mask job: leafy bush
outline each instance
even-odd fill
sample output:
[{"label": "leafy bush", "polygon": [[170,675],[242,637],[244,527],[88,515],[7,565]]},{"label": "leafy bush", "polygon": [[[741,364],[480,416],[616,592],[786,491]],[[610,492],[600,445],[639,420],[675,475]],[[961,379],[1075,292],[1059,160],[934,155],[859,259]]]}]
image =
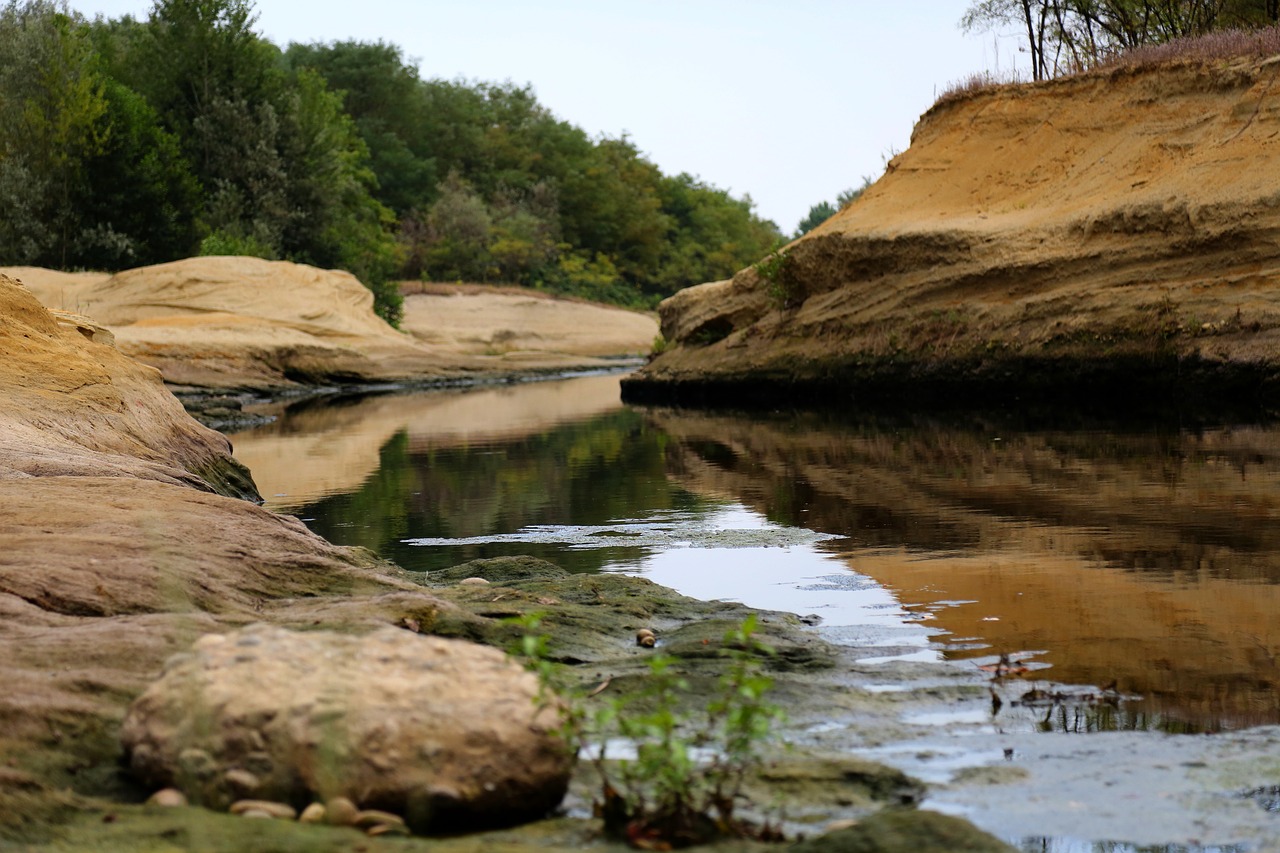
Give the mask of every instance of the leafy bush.
[{"label": "leafy bush", "polygon": [[241,256],[256,257],[271,260],[275,259],[275,255],[270,247],[252,236],[221,230],[216,230],[205,237],[200,244],[198,254],[202,256]]}]

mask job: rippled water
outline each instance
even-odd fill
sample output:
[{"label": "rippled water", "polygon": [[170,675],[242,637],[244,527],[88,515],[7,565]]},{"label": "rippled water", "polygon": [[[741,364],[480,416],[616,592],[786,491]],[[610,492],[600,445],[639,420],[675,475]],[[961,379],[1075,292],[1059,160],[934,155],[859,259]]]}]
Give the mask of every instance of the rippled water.
[{"label": "rippled water", "polygon": [[1125,727],[1199,731],[1279,722],[1280,586],[1280,431],[1270,427],[1147,425],[1100,428],[1008,416],[839,418],[811,415],[736,415],[625,407],[619,402],[617,376],[590,376],[535,384],[311,402],[280,409],[277,423],[231,437],[272,507],[296,513],[333,542],[367,546],[410,569],[428,571],[478,557],[530,553],[577,571],[635,571],[691,595],[822,616],[827,623],[862,627],[924,657],[993,662],[1000,653],[1028,668],[1029,686],[1056,683],[1094,691],[1109,686],[1130,699],[1069,720],[1046,708],[1045,728],[1088,730]]}]

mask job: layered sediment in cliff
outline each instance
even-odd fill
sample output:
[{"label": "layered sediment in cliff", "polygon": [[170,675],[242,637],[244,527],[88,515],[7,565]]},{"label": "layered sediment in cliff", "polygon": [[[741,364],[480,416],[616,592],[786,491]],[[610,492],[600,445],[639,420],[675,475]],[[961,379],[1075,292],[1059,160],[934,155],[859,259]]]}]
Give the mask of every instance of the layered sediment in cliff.
[{"label": "layered sediment in cliff", "polygon": [[970,399],[985,392],[1049,395],[1077,387],[1102,395],[1196,391],[1252,399],[1280,396],[1280,182],[1280,63],[1277,59],[1119,70],[1038,84],[999,88],[942,101],[921,118],[909,149],[891,161],[885,175],[856,202],[782,251],[781,258],[672,296],[660,309],[667,350],[625,386],[627,397],[746,402],[796,398],[818,402],[884,398]]}]

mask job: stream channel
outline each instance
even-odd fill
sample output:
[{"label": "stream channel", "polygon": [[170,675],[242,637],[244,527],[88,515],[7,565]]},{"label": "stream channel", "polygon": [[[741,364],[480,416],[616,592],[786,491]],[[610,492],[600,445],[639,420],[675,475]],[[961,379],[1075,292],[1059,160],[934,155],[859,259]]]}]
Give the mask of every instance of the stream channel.
[{"label": "stream channel", "polygon": [[1003,654],[1016,672],[996,684],[1001,703],[920,698],[893,707],[874,738],[813,724],[796,737],[902,767],[937,787],[926,805],[960,815],[1028,850],[1280,850],[1280,427],[1264,425],[1106,424],[1005,413],[950,415],[737,414],[625,406],[619,399],[618,373],[471,389],[321,398],[262,406],[275,422],[232,435],[236,456],[250,467],[269,508],[297,515],[331,542],[367,547],[408,569],[429,571],[480,557],[530,553],[577,572],[633,572],[692,596],[817,616],[827,637],[859,649],[863,691],[892,693],[926,687],[943,667],[975,683],[988,683]]}]

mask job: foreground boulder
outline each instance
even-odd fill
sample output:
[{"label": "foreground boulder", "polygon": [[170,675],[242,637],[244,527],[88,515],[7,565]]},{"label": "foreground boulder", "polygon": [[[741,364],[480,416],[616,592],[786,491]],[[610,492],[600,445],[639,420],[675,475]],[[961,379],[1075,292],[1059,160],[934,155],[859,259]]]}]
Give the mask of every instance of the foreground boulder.
[{"label": "foreground boulder", "polygon": [[920,119],[908,150],[889,162],[886,174],[851,205],[771,258],[724,281],[693,287],[662,303],[662,330],[669,346],[653,363],[623,385],[628,399],[746,404],[791,401],[808,404],[1007,402],[1014,395],[1087,405],[1184,404],[1191,398],[1280,402],[1280,200],[1274,182],[1258,177],[1280,171],[1280,107],[1272,93],[1275,58],[1104,71],[1045,83],[995,88],[944,99]]},{"label": "foreground boulder", "polygon": [[502,826],[541,816],[560,803],[568,784],[573,759],[554,730],[560,720],[555,708],[539,702],[538,680],[496,649],[388,628],[358,638],[325,632],[299,633],[259,624],[235,633],[202,637],[191,654],[175,657],[165,672],[130,708],[121,732],[132,770],[152,788],[176,786],[194,801],[221,809],[244,797],[302,804],[344,795],[360,806],[399,813],[418,831]]},{"label": "foreground boulder", "polygon": [[195,638],[259,621],[364,630],[410,618],[417,624],[434,626],[457,621],[456,611],[362,550],[333,546],[295,520],[256,507],[257,491],[246,470],[231,457],[227,438],[194,422],[164,385],[160,373],[121,354],[101,327],[80,316],[49,312],[21,284],[0,274],[0,685],[0,846],[43,838],[50,824],[76,815],[64,792],[115,799],[132,797],[132,782],[119,771],[119,726],[127,705],[154,678],[170,655],[189,648]]}]

